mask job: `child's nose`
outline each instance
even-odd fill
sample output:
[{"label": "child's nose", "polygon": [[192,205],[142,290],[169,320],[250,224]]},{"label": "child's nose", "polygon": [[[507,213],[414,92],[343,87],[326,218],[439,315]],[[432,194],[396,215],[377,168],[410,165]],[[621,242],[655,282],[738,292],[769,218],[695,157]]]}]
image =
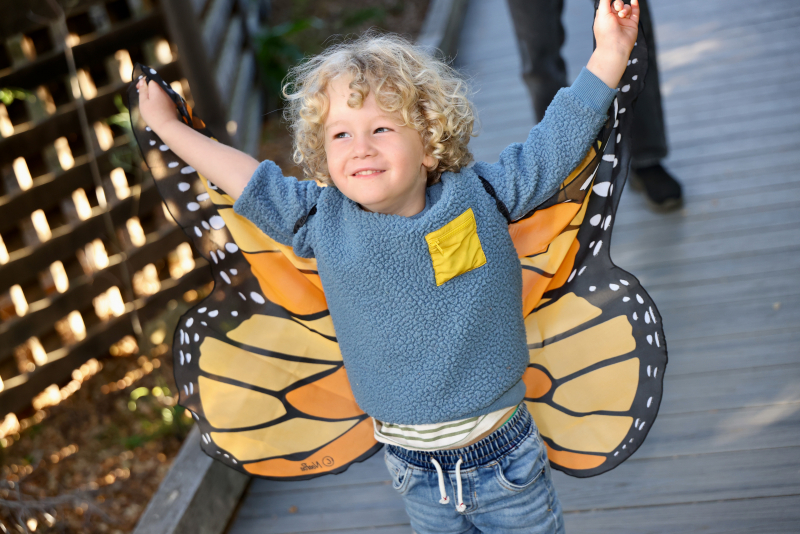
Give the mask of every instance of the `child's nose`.
[{"label": "child's nose", "polygon": [[370,156],[375,154],[375,148],[373,143],[369,136],[365,136],[357,136],[354,140],[353,146],[354,156],[359,157],[363,157]]}]

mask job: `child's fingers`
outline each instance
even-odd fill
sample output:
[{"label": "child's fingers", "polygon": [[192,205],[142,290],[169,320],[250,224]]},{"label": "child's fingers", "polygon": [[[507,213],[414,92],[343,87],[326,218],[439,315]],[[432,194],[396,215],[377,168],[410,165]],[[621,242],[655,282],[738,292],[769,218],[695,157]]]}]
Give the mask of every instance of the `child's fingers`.
[{"label": "child's fingers", "polygon": [[638,0],[631,0],[631,19],[636,22],[638,22],[640,13],[639,3]]},{"label": "child's fingers", "polygon": [[149,99],[149,89],[145,79],[143,78],[137,82],[137,88],[139,91],[139,98],[140,100],[144,99],[145,100]]},{"label": "child's fingers", "polygon": [[598,4],[598,16],[601,16],[611,14],[612,10],[611,4],[611,0],[600,0]]}]

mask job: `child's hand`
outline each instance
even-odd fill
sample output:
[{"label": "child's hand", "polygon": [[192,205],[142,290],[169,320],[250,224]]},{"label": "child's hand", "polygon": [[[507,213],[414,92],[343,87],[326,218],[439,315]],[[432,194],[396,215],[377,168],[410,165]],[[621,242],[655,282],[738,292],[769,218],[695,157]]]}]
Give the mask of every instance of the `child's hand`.
[{"label": "child's hand", "polygon": [[161,130],[164,125],[172,121],[178,121],[175,103],[171,99],[155,81],[151,81],[149,84],[145,83],[145,79],[143,78],[137,82],[137,88],[139,91],[139,106],[140,112],[146,124],[157,133]]},{"label": "child's hand", "polygon": [[631,0],[631,5],[624,4],[622,0],[600,0],[593,27],[598,49],[607,49],[623,53],[626,57],[630,55],[638,34],[639,13],[640,13],[638,0]]},{"label": "child's hand", "polygon": [[639,10],[638,0],[631,0],[631,6],[626,5],[620,0],[600,0],[594,23],[594,32],[597,46],[586,67],[611,88],[616,88],[623,74],[638,34]]}]

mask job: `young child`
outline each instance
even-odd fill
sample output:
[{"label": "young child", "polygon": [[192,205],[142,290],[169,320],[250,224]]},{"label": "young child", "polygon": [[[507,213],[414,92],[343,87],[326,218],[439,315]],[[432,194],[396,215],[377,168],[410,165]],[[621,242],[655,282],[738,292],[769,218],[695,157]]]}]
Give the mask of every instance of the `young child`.
[{"label": "young child", "polygon": [[[274,162],[257,160],[211,140],[177,120],[173,103],[154,83],[139,82],[139,107],[146,124],[180,157],[236,200],[234,209],[274,239],[292,247],[298,256],[315,257],[353,393],[360,407],[375,420],[375,438],[387,444],[385,460],[417,533],[468,532],[564,532],[561,507],[551,480],[546,450],[523,401],[525,386],[521,379],[529,358],[522,315],[520,266],[505,218],[518,219],[551,195],[582,159],[603,123],[637,36],[638,1],[601,0],[594,26],[597,48],[574,84],[558,93],[542,122],[532,129],[525,143],[508,146],[495,164],[475,163],[467,147],[475,120],[465,84],[451,68],[398,37],[369,34],[353,42],[336,45],[296,68],[284,94],[295,143],[294,157],[311,181],[284,177]],[[450,504],[446,486],[458,498]]]}]

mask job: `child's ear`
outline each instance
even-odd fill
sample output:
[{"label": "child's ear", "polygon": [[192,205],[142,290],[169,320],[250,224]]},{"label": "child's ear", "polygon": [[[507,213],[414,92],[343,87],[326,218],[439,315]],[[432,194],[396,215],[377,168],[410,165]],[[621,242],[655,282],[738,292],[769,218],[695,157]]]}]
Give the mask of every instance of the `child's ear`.
[{"label": "child's ear", "polygon": [[422,163],[429,171],[435,169],[438,164],[439,160],[430,154],[426,154],[424,158]]}]

